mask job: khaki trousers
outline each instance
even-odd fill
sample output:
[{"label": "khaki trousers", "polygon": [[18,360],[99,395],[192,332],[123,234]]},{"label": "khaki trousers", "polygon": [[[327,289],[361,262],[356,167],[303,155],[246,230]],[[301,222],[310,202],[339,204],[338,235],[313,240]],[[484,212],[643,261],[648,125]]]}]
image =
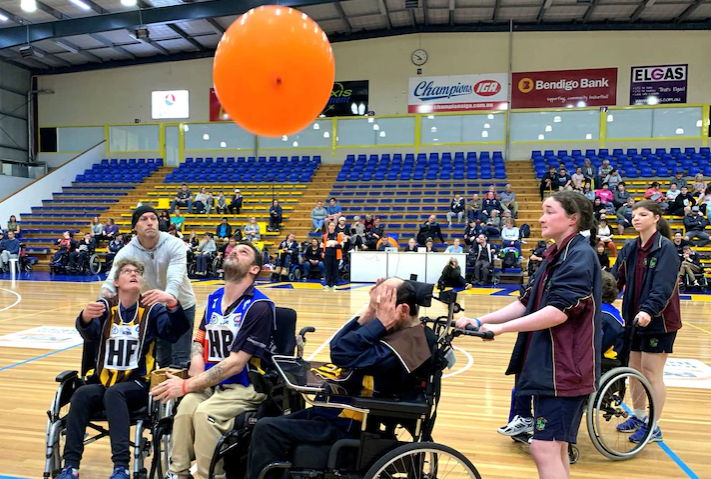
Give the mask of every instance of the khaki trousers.
[{"label": "khaki trousers", "polygon": [[[170,472],[187,478],[191,464],[191,460],[196,459],[197,469],[194,479],[207,479],[211,460],[217,443],[221,437],[233,428],[235,417],[243,412],[255,410],[267,395],[255,392],[253,385],[245,386],[234,384],[229,384],[187,394],[180,403],[174,421],[172,436],[172,451]],[[225,475],[222,463],[217,463],[214,476],[218,479],[224,479]]]}]

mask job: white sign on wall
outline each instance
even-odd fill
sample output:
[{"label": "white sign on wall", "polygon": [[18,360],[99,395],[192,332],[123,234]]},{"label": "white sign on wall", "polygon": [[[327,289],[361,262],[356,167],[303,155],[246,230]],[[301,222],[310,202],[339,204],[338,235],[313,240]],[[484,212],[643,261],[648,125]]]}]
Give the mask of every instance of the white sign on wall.
[{"label": "white sign on wall", "polygon": [[31,329],[2,336],[0,336],[0,347],[28,348],[35,349],[41,349],[58,350],[82,344],[83,340],[76,328],[70,327],[39,326]]},{"label": "white sign on wall", "polygon": [[451,111],[490,110],[506,109],[508,97],[508,74],[503,73],[448,76],[414,77],[409,78],[408,107],[408,113],[431,113]]},{"label": "white sign on wall", "polygon": [[152,119],[185,119],[189,118],[189,90],[175,90],[171,91],[152,91]]}]

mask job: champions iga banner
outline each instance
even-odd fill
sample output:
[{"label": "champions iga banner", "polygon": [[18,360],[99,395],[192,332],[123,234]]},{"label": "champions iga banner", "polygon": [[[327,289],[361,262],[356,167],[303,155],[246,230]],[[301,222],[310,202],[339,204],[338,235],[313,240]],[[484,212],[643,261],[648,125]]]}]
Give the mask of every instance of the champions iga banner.
[{"label": "champions iga banner", "polygon": [[617,68],[570,70],[512,73],[512,109],[600,106],[610,106],[616,104],[617,81]]},{"label": "champions iga banner", "polygon": [[[339,116],[344,116],[365,115],[368,111],[369,80],[363,81],[355,81],[335,82],[329,100],[322,113],[324,115],[328,117]],[[222,108],[214,88],[210,88],[209,109],[210,107],[209,116],[210,121],[227,121],[232,119],[229,116]]]},{"label": "champions iga banner", "polygon": [[486,110],[505,109],[508,101],[508,75],[504,73],[497,73],[493,74],[478,74],[451,76],[413,77],[409,78],[408,113],[430,113],[448,111]]},{"label": "champions iga banner", "polygon": [[687,96],[688,64],[678,65],[631,67],[630,96],[630,105],[660,104],[667,103],[687,103]]}]

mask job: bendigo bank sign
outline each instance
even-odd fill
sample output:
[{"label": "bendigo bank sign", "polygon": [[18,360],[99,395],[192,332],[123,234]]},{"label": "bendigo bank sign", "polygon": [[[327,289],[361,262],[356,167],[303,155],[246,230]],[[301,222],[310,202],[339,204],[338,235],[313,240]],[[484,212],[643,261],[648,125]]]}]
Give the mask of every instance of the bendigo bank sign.
[{"label": "bendigo bank sign", "polygon": [[616,104],[617,82],[617,68],[530,72],[513,73],[512,80],[512,109],[599,106],[611,106]]}]

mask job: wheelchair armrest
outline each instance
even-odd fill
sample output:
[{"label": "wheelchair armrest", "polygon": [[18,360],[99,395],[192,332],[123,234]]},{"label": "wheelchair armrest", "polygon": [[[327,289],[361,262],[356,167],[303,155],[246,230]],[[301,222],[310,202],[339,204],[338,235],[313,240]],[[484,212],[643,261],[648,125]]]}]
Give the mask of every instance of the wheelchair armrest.
[{"label": "wheelchair armrest", "polygon": [[56,382],[62,383],[70,380],[78,378],[79,373],[75,370],[71,371],[70,369],[59,374],[55,377]]},{"label": "wheelchair armrest", "polygon": [[380,415],[389,415],[395,417],[420,417],[428,414],[431,406],[423,402],[408,402],[389,399],[379,399],[360,397],[354,397],[352,400],[352,405],[360,408],[369,409],[371,414]]},{"label": "wheelchair armrest", "polygon": [[304,339],[304,343],[306,340],[306,334],[308,333],[312,333],[316,331],[316,328],[311,326],[307,326],[309,327],[305,327],[300,330],[299,335],[300,336]]}]

